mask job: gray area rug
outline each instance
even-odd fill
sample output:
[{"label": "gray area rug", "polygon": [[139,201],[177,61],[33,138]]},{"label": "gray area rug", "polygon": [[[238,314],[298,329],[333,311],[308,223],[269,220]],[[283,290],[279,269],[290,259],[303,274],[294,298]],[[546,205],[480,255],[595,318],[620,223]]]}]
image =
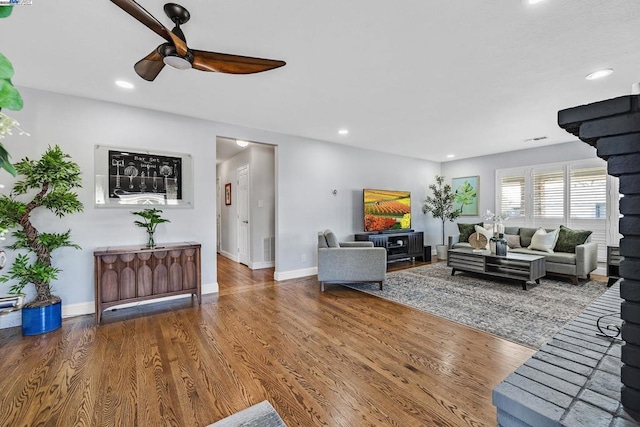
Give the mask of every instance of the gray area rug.
[{"label": "gray area rug", "polygon": [[464,272],[456,272],[455,276],[451,276],[451,269],[444,262],[388,273],[382,292],[377,283],[348,284],[349,287],[466,325],[532,348],[538,349],[568,322],[581,313],[589,304],[607,290],[606,283],[593,280],[582,282],[577,286],[572,285],[569,280],[564,281],[547,278],[542,278],[539,285],[529,283],[527,291],[522,290],[521,282],[492,278]]}]

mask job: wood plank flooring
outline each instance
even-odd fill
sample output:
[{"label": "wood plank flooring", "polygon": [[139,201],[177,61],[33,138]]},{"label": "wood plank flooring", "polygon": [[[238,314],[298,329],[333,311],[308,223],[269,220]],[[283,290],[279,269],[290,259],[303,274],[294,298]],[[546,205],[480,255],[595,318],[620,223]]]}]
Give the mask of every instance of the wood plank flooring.
[{"label": "wood plank flooring", "polygon": [[[22,337],[19,328],[0,330],[0,426],[204,426],[265,399],[269,400],[289,426],[496,426],[496,412],[491,403],[491,389],[530,356],[533,350],[440,318],[337,285],[329,285],[323,294],[315,277],[275,282],[272,269],[254,271],[218,256],[219,294],[205,296],[201,306],[189,298],[105,312],[103,325],[95,326],[93,314],[64,320],[61,330],[34,337]],[[394,264],[393,269],[412,267],[412,263]]]}]

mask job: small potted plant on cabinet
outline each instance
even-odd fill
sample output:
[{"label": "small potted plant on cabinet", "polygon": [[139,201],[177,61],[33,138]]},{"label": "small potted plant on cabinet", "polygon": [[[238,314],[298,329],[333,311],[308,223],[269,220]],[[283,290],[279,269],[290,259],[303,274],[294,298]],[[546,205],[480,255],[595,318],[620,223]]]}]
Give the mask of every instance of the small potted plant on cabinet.
[{"label": "small potted plant on cabinet", "polygon": [[155,239],[155,233],[157,225],[161,223],[166,223],[171,221],[161,217],[162,210],[154,208],[148,208],[141,211],[133,212],[133,214],[141,217],[144,221],[138,220],[134,221],[134,224],[140,227],[145,229],[147,233],[147,242],[146,247],[150,248],[154,248],[156,246]]},{"label": "small potted plant on cabinet", "polygon": [[22,308],[22,330],[24,335],[34,335],[58,329],[61,325],[61,298],[52,294],[51,282],[56,281],[61,270],[52,265],[52,251],[64,247],[81,248],[70,240],[70,230],[63,233],[38,232],[32,221],[32,213],[41,208],[48,210],[61,218],[68,214],[83,211],[83,206],[73,189],[81,186],[79,165],[70,160],[70,156],[61,151],[59,146],[49,147],[38,161],[25,158],[14,165],[18,175],[22,177],[14,185],[10,195],[0,195],[0,228],[11,230],[14,242],[9,249],[28,251],[17,255],[9,271],[0,278],[0,282],[14,281],[9,290],[9,294],[22,295],[25,287],[31,283],[35,288],[35,298]]},{"label": "small potted plant on cabinet", "polygon": [[442,260],[447,258],[447,246],[445,240],[445,233],[444,226],[446,221],[452,221],[459,217],[461,213],[455,210],[453,204],[455,199],[455,195],[452,191],[452,186],[448,184],[444,184],[445,177],[437,175],[436,178],[436,184],[429,185],[429,189],[432,191],[433,195],[426,198],[423,205],[423,213],[431,213],[433,217],[441,220],[442,224],[442,244],[436,246],[437,254],[438,259]]}]

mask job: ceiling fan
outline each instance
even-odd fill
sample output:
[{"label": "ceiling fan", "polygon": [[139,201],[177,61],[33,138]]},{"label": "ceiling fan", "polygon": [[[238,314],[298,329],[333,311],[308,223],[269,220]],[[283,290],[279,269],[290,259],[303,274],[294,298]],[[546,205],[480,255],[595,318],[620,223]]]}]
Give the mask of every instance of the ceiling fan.
[{"label": "ceiling fan", "polygon": [[168,3],[164,5],[164,11],[174,24],[174,28],[170,31],[140,5],[133,0],[110,0],[115,4],[143,24],[166,40],[167,42],[160,45],[144,58],[135,64],[134,69],[139,76],[148,81],[153,81],[166,64],[178,69],[187,69],[192,68],[203,71],[237,74],[252,74],[273,69],[286,65],[284,61],[242,56],[222,53],[203,51],[188,48],[184,34],[180,27],[190,19],[190,13],[183,7],[174,3]]}]

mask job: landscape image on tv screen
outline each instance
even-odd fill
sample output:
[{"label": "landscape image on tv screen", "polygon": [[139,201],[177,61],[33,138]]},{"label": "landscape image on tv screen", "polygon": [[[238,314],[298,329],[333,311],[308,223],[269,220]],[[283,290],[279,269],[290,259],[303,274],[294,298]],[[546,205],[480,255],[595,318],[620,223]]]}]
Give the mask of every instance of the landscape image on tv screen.
[{"label": "landscape image on tv screen", "polygon": [[364,205],[364,227],[365,231],[381,231],[397,229],[409,229],[411,226],[411,203],[410,192],[406,191],[395,191],[366,189],[363,191]]}]

